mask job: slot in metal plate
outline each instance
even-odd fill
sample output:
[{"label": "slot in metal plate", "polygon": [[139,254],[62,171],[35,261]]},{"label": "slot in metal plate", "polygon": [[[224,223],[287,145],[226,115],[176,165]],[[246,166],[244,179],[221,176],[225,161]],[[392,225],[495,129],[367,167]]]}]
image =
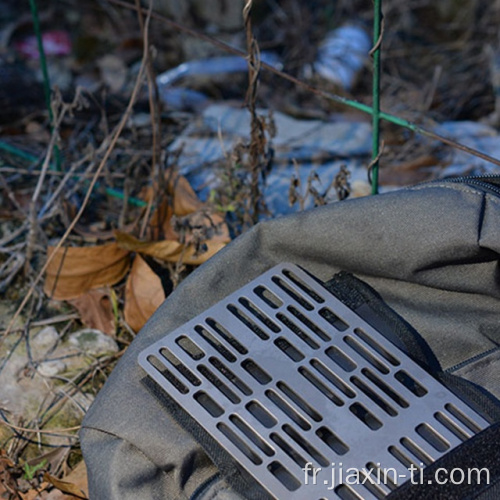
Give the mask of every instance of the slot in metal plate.
[{"label": "slot in metal plate", "polygon": [[483,418],[296,265],[285,263],[273,268],[140,353],[140,366],[275,499],[380,499],[411,477],[410,466],[414,470],[430,464],[487,426]]}]

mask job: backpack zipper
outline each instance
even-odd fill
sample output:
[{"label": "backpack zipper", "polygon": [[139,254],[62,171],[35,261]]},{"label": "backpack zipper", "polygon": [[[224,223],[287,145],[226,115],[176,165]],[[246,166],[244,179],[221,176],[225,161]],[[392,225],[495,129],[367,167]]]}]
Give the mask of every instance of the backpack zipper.
[{"label": "backpack zipper", "polygon": [[485,192],[499,196],[500,196],[500,175],[496,174],[487,174],[489,175],[453,177],[442,179],[438,179],[431,181],[417,184],[416,186],[422,186],[440,183],[445,183],[466,184],[473,187],[479,188]]}]

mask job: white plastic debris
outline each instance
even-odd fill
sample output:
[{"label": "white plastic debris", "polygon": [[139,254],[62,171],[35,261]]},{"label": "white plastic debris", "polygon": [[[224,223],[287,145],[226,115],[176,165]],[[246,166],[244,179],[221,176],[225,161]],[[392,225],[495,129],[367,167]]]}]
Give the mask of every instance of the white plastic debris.
[{"label": "white plastic debris", "polygon": [[[187,77],[206,76],[242,72],[248,71],[248,62],[244,57],[236,56],[221,56],[197,60],[188,61],[159,75],[156,80],[160,97],[164,103],[168,105],[171,109],[195,109],[207,104],[209,100],[207,96],[197,91],[182,87],[174,87],[174,84]],[[261,61],[281,70],[282,65],[278,56],[271,52],[261,52],[260,57]]]},{"label": "white plastic debris", "polygon": [[349,91],[354,83],[357,74],[362,68],[367,60],[371,46],[371,41],[369,35],[361,26],[348,24],[340,27],[330,32],[321,44],[319,48],[317,61],[313,65],[313,69],[316,74],[338,85],[345,90]]},{"label": "white plastic debris", "polygon": [[[222,56],[186,62],[157,76],[157,85],[160,87],[169,87],[181,79],[190,76],[197,76],[214,75],[226,73],[242,72],[248,70],[248,63],[244,57],[234,56]],[[281,62],[276,54],[269,52],[262,52],[260,55],[261,61],[279,69],[281,66]]]},{"label": "white plastic debris", "polygon": [[[297,211],[300,205],[290,206],[287,194],[293,177],[298,177],[301,186],[306,186],[310,175],[314,170],[319,180],[314,181],[314,187],[320,194],[327,190],[342,166],[346,166],[351,175],[350,181],[366,182],[367,174],[366,169],[371,151],[371,125],[365,121],[339,121],[325,122],[318,120],[299,120],[279,112],[273,112],[273,120],[278,134],[271,140],[274,153],[273,166],[266,179],[266,186],[263,193],[265,202],[270,212],[275,216]],[[211,189],[216,188],[220,179],[215,169],[209,167],[214,164],[222,162],[240,140],[248,143],[250,135],[250,114],[248,110],[232,107],[226,104],[212,104],[203,111],[200,121],[191,124],[169,147],[170,151],[182,150],[177,162],[180,173],[186,176],[195,190],[202,199],[207,199]],[[303,208],[310,208],[314,200],[309,196]],[[329,201],[336,199],[335,191],[331,189]],[[257,110],[260,115],[269,115],[267,110]],[[297,171],[294,161],[301,165]]]}]

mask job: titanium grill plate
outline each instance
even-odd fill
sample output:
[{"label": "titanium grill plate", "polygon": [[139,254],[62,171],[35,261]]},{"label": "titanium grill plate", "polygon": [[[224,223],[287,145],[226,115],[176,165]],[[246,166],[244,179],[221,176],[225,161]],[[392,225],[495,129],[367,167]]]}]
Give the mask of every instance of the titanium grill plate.
[{"label": "titanium grill plate", "polygon": [[275,267],[140,353],[138,362],[148,375],[245,469],[273,498],[290,500],[381,499],[412,476],[409,469],[428,465],[487,426],[485,420],[372,327],[297,266],[285,263]]}]

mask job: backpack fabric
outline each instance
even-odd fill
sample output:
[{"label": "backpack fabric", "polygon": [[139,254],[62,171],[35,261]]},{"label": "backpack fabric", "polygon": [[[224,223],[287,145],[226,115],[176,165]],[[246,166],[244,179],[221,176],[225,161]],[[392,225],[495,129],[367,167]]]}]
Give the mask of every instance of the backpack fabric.
[{"label": "backpack fabric", "polygon": [[[375,294],[382,299],[383,308],[375,311],[390,327],[392,314],[417,333],[417,339],[402,342],[404,349],[445,382],[454,386],[488,414],[492,422],[499,421],[500,377],[500,190],[484,182],[432,182],[431,183],[376,196],[349,200],[260,223],[238,238],[190,275],[160,307],[127,350],[98,395],[82,424],[81,444],[89,475],[90,498],[99,500],[174,499],[233,500],[251,497],[230,487],[232,469],[224,470],[223,460],[209,455],[193,436],[166,411],[159,398],[147,390],[143,382],[144,373],[136,362],[139,352],[278,263],[291,261],[330,285],[340,294],[350,279],[363,283],[362,304],[373,304]],[[389,498],[478,498],[482,500],[500,497],[499,459],[500,431],[497,423],[430,466],[437,468],[441,462],[454,466],[467,463],[489,463],[492,479],[489,485],[427,489],[406,483],[392,492]]]}]

